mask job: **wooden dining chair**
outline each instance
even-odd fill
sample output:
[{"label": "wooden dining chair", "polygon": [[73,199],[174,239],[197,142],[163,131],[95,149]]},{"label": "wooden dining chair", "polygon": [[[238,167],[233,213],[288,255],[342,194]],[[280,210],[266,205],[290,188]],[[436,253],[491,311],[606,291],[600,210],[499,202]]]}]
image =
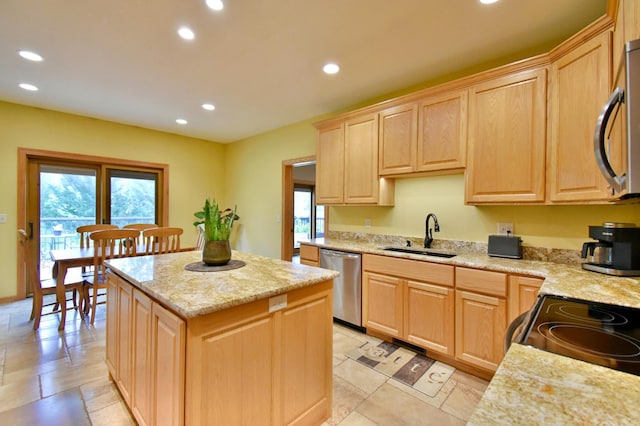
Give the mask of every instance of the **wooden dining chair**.
[{"label": "wooden dining chair", "polygon": [[133,224],[128,224],[123,226],[122,228],[125,229],[134,229],[139,231],[140,233],[139,237],[137,240],[137,244],[143,244],[144,240],[142,234],[144,230],[153,228],[157,228],[160,226],[156,224],[146,223],[135,223]]},{"label": "wooden dining chair", "polygon": [[196,244],[197,249],[202,250],[204,249],[205,242],[204,229],[204,224],[200,224],[195,228],[197,229],[197,233]]},{"label": "wooden dining chair", "polygon": [[106,303],[105,299],[99,301],[98,297],[105,296],[105,292],[99,291],[106,288],[106,268],[104,261],[108,259],[133,256],[136,255],[136,240],[139,235],[139,231],[132,229],[110,229],[92,232],[88,237],[92,240],[94,253],[93,260],[93,274],[85,278],[83,295],[84,301],[84,312],[87,314],[91,313],[90,323],[94,325],[97,305]]},{"label": "wooden dining chair", "polygon": [[[64,306],[62,306],[57,299],[53,302],[44,304],[44,296],[56,293],[57,280],[55,278],[43,280],[40,279],[39,269],[32,255],[30,240],[26,231],[22,229],[18,229],[18,239],[21,247],[26,269],[26,279],[31,283],[33,291],[32,304],[32,308],[30,320],[34,320],[33,329],[38,330],[42,316],[59,313],[63,310],[79,309],[80,314],[82,315],[83,278],[79,272],[75,274],[71,273],[67,274],[65,280],[65,295]],[[44,308],[53,306],[51,312],[43,312]],[[68,291],[72,291],[71,296],[67,297],[66,295]],[[69,307],[67,302],[72,302],[73,306]]]},{"label": "wooden dining chair", "polygon": [[92,242],[89,236],[92,232],[104,230],[115,229],[119,229],[118,226],[109,224],[91,224],[77,227],[76,231],[80,236],[80,248],[89,248],[92,246]]},{"label": "wooden dining chair", "polygon": [[143,236],[146,254],[159,254],[176,252],[180,250],[180,237],[183,233],[183,229],[179,227],[161,227],[148,229],[143,231]]}]

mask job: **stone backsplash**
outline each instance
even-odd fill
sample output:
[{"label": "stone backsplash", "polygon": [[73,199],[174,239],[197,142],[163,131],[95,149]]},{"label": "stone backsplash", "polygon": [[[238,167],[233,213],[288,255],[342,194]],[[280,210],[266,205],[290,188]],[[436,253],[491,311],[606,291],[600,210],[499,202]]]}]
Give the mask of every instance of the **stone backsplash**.
[{"label": "stone backsplash", "polygon": [[[335,231],[329,231],[327,237],[328,238],[383,245],[407,245],[408,240],[413,246],[423,247],[424,242],[424,238],[395,236],[389,235]],[[582,262],[579,250],[555,249],[540,247],[523,246],[523,259],[528,260],[544,261],[548,262],[571,265],[580,265]],[[441,240],[435,239],[432,244],[431,248],[452,251],[480,254],[486,254],[488,243],[450,240]]]}]

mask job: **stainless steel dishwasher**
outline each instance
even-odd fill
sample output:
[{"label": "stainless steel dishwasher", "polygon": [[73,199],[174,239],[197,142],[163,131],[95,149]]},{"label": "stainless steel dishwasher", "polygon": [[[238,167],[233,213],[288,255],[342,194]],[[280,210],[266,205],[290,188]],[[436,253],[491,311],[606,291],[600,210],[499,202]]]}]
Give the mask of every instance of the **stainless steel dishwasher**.
[{"label": "stainless steel dishwasher", "polygon": [[324,268],[334,270],[340,272],[340,275],[334,279],[334,318],[358,327],[362,327],[362,294],[361,271],[361,255],[357,253],[339,251],[324,249],[320,249],[320,266]]}]

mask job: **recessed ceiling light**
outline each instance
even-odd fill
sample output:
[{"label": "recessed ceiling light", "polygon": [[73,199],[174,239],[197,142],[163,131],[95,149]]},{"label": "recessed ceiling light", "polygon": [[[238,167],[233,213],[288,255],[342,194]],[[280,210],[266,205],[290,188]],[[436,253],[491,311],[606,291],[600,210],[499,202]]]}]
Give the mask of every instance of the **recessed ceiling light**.
[{"label": "recessed ceiling light", "polygon": [[206,0],[206,2],[207,6],[213,10],[219,11],[223,9],[224,6],[222,0]]},{"label": "recessed ceiling light", "polygon": [[42,56],[34,52],[29,51],[25,50],[21,50],[17,53],[23,58],[32,61],[39,62],[43,60]]},{"label": "recessed ceiling light", "polygon": [[186,125],[188,123],[187,120],[181,118],[177,118],[179,119],[176,119],[176,123],[182,125]]},{"label": "recessed ceiling light", "polygon": [[340,69],[338,65],[334,63],[328,63],[324,65],[323,70],[326,74],[334,74],[338,73]]},{"label": "recessed ceiling light", "polygon": [[36,91],[39,89],[36,86],[28,83],[20,83],[19,86],[20,87],[25,90],[32,91]]},{"label": "recessed ceiling light", "polygon": [[479,1],[483,4],[490,4],[495,3],[499,0],[481,0]]},{"label": "recessed ceiling light", "polygon": [[203,105],[202,103],[202,108],[209,111],[213,111],[215,108],[216,107],[212,104],[208,103],[204,103]]},{"label": "recessed ceiling light", "polygon": [[186,27],[182,27],[177,30],[180,37],[186,40],[192,40],[196,37],[194,33],[190,28]]}]

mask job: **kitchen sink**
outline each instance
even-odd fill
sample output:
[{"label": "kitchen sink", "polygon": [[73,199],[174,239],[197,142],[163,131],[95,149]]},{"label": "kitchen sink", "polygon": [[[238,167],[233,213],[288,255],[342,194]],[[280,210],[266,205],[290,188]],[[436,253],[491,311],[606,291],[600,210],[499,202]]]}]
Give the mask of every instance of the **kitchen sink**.
[{"label": "kitchen sink", "polygon": [[449,252],[440,251],[436,250],[419,248],[405,247],[400,247],[392,246],[390,247],[383,247],[382,250],[389,251],[407,253],[438,257],[449,258],[455,257],[457,255]]}]

